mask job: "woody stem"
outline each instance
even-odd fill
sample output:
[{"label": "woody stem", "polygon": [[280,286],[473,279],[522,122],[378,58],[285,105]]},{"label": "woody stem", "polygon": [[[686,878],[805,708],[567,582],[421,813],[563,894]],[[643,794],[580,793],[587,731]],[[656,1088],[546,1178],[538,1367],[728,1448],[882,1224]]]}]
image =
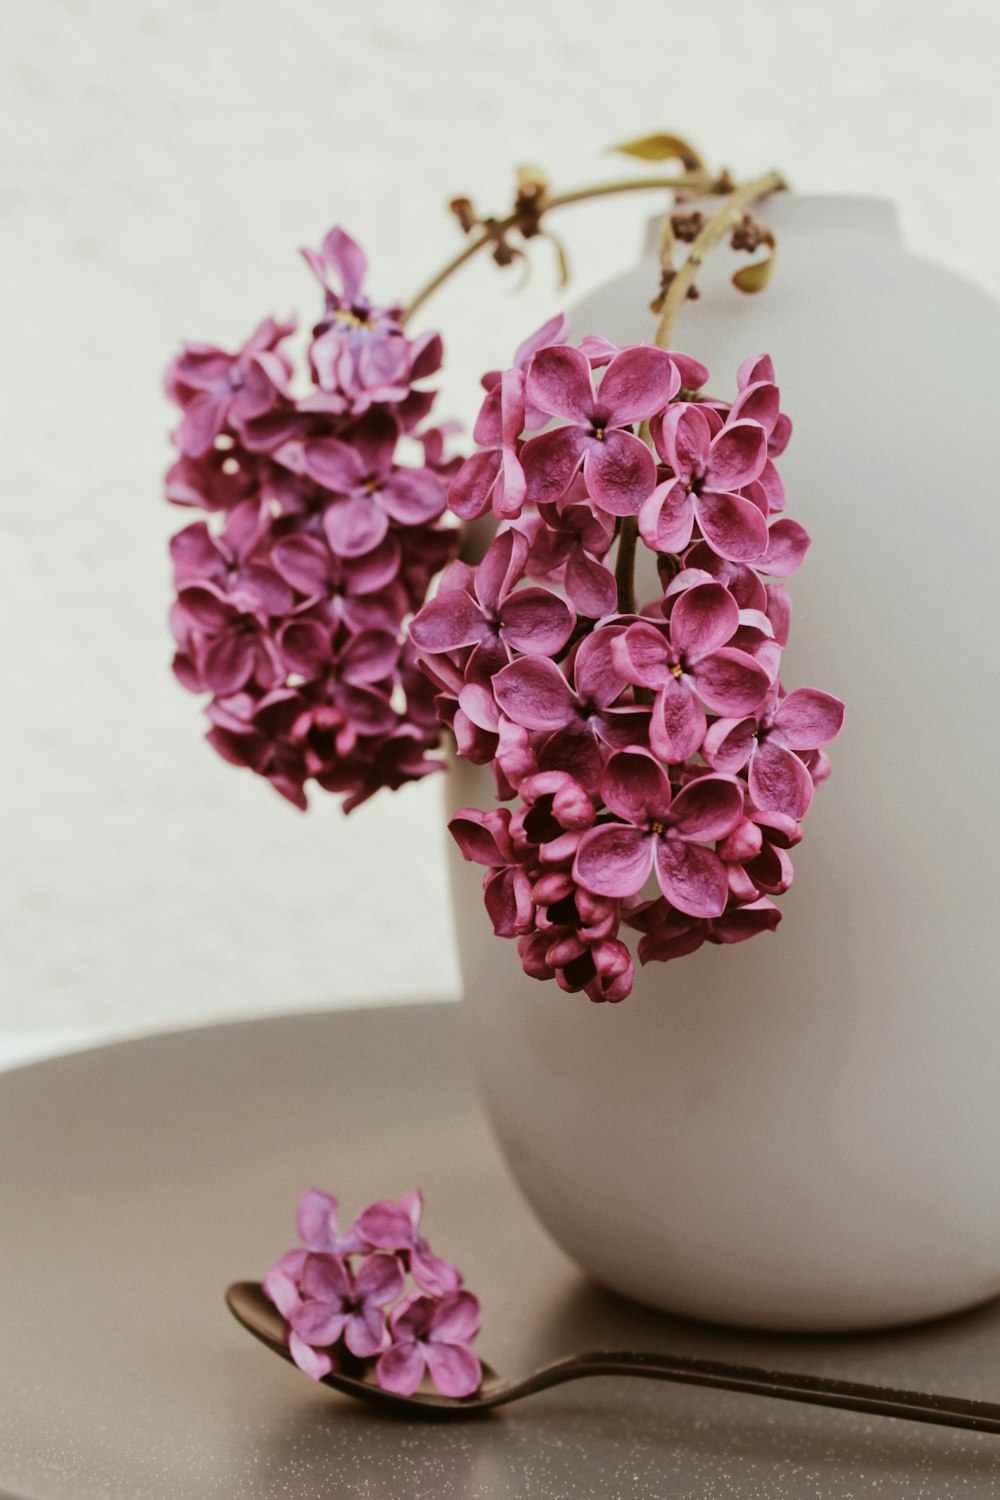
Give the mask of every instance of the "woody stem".
[{"label": "woody stem", "polygon": [[[655,190],[677,190],[702,196],[711,192],[719,180],[708,173],[692,171],[672,176],[633,178],[595,185],[547,197],[542,203],[539,218],[555,209],[591,199],[625,192]],[[504,218],[493,222],[490,227],[468,242],[463,249],[421,287],[404,310],[402,320],[405,325],[422,306],[455,272],[482,250],[499,242],[505,234],[520,227],[523,221],[522,211],[516,210]]]},{"label": "woody stem", "polygon": [[778,172],[771,172],[744,184],[729,194],[721,208],[709,218],[695,238],[685,261],[671,280],[662,309],[654,340],[658,348],[670,349],[676,317],[694,283],[701,264],[714,246],[739,224],[744,214],[752,204],[788,186],[783,177]]}]

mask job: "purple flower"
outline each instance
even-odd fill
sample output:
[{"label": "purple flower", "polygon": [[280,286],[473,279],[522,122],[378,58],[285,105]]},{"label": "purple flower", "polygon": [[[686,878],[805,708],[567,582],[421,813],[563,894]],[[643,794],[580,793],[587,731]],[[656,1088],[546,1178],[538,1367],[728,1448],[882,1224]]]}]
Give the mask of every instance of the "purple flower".
[{"label": "purple flower", "polygon": [[[313,340],[309,370],[323,372],[324,386],[299,397],[291,392],[292,363],[280,344],[293,327],[267,321],[236,356],[206,345],[187,348],[168,371],[168,390],[185,412],[175,440],[183,451],[166,479],[169,500],[227,514],[219,522],[197,521],[180,532],[171,545],[179,598],[170,615],[178,646],[173,670],[190,691],[210,693],[208,742],[230,763],[251,768],[297,807],[306,807],[305,782],[342,792],[346,811],[383,786],[391,789],[441,768],[431,754],[440,738],[430,689],[404,636],[404,624],[456,547],[457,534],[439,522],[454,461],[445,454],[446,427],[418,429],[434,397],[412,385],[440,363],[438,336],[410,342],[398,321],[399,308],[374,309],[360,290],[365,261],[354,241],[336,230],[326,239],[323,256],[307,255],[326,291],[326,313]],[[397,443],[404,434],[423,446],[424,464],[397,465]]]},{"label": "purple flower", "polygon": [[456,1266],[431,1253],[426,1242],[417,1231],[423,1208],[423,1198],[419,1191],[410,1191],[400,1201],[381,1200],[369,1206],[357,1219],[355,1228],[365,1243],[373,1248],[405,1253],[411,1275],[419,1288],[435,1298],[456,1292],[462,1280]]},{"label": "purple flower", "polygon": [[447,1396],[459,1398],[474,1394],[482,1381],[481,1363],[468,1345],[479,1329],[481,1316],[478,1300],[469,1292],[460,1291],[440,1299],[416,1294],[393,1309],[389,1323],[393,1344],[379,1359],[376,1369],[377,1382],[385,1389],[407,1397],[417,1390],[426,1371],[440,1392]]},{"label": "purple flower", "polygon": [[362,1249],[362,1242],[353,1226],[343,1236],[338,1229],[339,1204],[336,1197],[319,1189],[309,1188],[301,1195],[297,1209],[297,1228],[304,1246],[310,1251],[338,1255],[355,1253]]},{"label": "purple flower", "polygon": [[501,520],[519,515],[526,496],[526,479],[518,457],[518,441],[525,423],[524,376],[520,369],[505,371],[486,397],[474,429],[474,439],[482,446],[465,463],[452,481],[448,494],[449,507],[461,520],[472,520],[484,514],[490,507]]},{"label": "purple flower", "polygon": [[718,917],[727,906],[728,882],[723,862],[715,852],[701,846],[723,838],[737,826],[743,815],[743,789],[735,777],[708,775],[692,780],[674,797],[665,772],[650,753],[638,750],[617,752],[610,759],[601,780],[601,792],[605,803],[620,821],[594,827],[582,836],[574,864],[574,877],[596,894],[627,898],[639,891],[654,868],[663,894],[680,912],[699,917]]},{"label": "purple flower", "polygon": [[575,618],[566,603],[551,591],[538,587],[517,590],[529,545],[520,533],[509,530],[495,537],[474,573],[466,572],[463,564],[453,565],[452,578],[456,586],[449,586],[447,576],[437,595],[426,603],[411,622],[410,637],[420,651],[435,654],[452,652],[474,646],[488,655],[494,668],[508,660],[511,649],[548,655],[559,652],[571,635]]},{"label": "purple flower", "polygon": [[267,509],[256,500],[241,501],[228,513],[222,534],[214,537],[205,522],[195,522],[171,538],[170,549],[177,588],[203,583],[211,584],[218,593],[239,608],[258,609],[272,616],[285,614],[293,608],[294,595],[287,582],[265,561],[270,530],[270,517]]},{"label": "purple flower", "polygon": [[628,681],[614,653],[613,643],[624,627],[608,625],[583,638],[572,662],[572,687],[556,663],[541,655],[522,656],[498,673],[493,680],[493,692],[500,709],[515,723],[533,732],[549,735],[557,731],[572,731],[596,736],[605,744],[613,746],[632,742],[648,717],[648,711],[629,706],[614,707]]},{"label": "purple flower", "polygon": [[267,317],[235,355],[212,345],[188,343],[170,365],[165,378],[166,392],[183,409],[184,417],[174,436],[178,448],[188,458],[200,458],[209,452],[220,435],[264,415],[277,405],[290,401],[287,382],[291,372],[290,362],[278,345],[295,330],[295,321],[279,323]]},{"label": "purple flower", "polygon": [[358,425],[348,441],[330,437],[289,444],[279,450],[279,456],[332,494],[323,512],[323,527],[335,556],[352,558],[368,554],[382,543],[392,526],[415,527],[437,520],[445,507],[446,489],[441,476],[432,469],[396,466],[392,459],[399,433],[394,421],[379,419]]},{"label": "purple flower", "polygon": [[[308,248],[301,252],[325,292],[326,314],[316,326],[309,359],[319,388],[335,396],[335,408],[361,413],[375,403],[399,402],[407,396],[411,382],[413,358],[410,345],[400,321],[401,309],[397,306],[382,308],[374,306],[361,290],[367,268],[366,256],[356,242],[337,226],[326,235],[319,254]],[[339,289],[331,283],[331,273],[340,284]]]},{"label": "purple flower", "polygon": [[670,467],[673,476],[654,490],[641,509],[639,524],[644,541],[657,553],[678,553],[688,547],[696,521],[706,542],[720,557],[739,562],[755,561],[763,556],[768,544],[766,517],[757,505],[737,492],[757,478],[767,459],[767,436],[757,422],[743,421],[727,424],[713,437],[709,417],[695,404],[679,404],[671,407],[652,429],[658,453]]},{"label": "purple flower", "polygon": [[636,515],[655,486],[655,464],[648,447],[627,428],[660,412],[680,387],[680,378],[670,356],[650,346],[635,346],[614,357],[605,370],[596,397],[592,389],[591,366],[585,354],[569,345],[544,348],[532,360],[526,379],[526,397],[543,412],[565,419],[567,423],[527,440],[520,456],[528,482],[528,498],[536,503],[557,500],[566,490],[582,463],[585,483],[594,504],[613,515]]},{"label": "purple flower", "polygon": [[838,736],[844,721],[844,704],[833,696],[814,689],[797,689],[776,702],[772,694],[769,704],[752,717],[718,719],[705,738],[705,759],[716,769],[733,774],[748,766],[749,791],[758,810],[778,812],[798,822],[805,815],[813,796],[813,781],[800,753],[816,750]]},{"label": "purple flower", "polygon": [[321,1348],[333,1346],[342,1336],[348,1351],[363,1359],[378,1354],[388,1343],[384,1309],[404,1292],[404,1277],[397,1260],[393,1255],[373,1254],[362,1260],[356,1272],[338,1255],[327,1253],[308,1253],[298,1281],[305,1298],[286,1315],[292,1330],[305,1345]]},{"label": "purple flower", "polygon": [[716,713],[746,713],[762,704],[772,688],[769,674],[752,656],[724,644],[735,637],[741,615],[734,599],[720,583],[709,582],[686,589],[674,602],[666,629],[644,622],[633,624],[619,637],[613,649],[620,668],[629,680],[658,692],[650,726],[650,743],[656,754],[669,763],[683,762],[699,750],[707,729],[706,709]]}]

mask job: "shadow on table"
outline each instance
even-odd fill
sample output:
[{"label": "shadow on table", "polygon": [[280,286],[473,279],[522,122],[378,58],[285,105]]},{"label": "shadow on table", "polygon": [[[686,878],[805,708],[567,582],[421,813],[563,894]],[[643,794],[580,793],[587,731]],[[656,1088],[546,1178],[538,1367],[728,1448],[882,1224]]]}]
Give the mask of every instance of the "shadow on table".
[{"label": "shadow on table", "polygon": [[[461,1422],[421,1422],[367,1410],[331,1393],[328,1409],[276,1412],[260,1450],[261,1460],[282,1480],[290,1500],[311,1500],[328,1481],[338,1496],[391,1496],[393,1500],[453,1494],[471,1500],[507,1494],[549,1500],[605,1500],[616,1494],[635,1500],[702,1500],[711,1493],[788,1500],[807,1495],[839,1500],[875,1493],[893,1500],[994,1493],[1000,1488],[1000,1441],[995,1436],[649,1381],[597,1378],[540,1394],[506,1410]],[[931,1386],[918,1373],[938,1371],[937,1383],[948,1390],[972,1351],[972,1387],[977,1369],[993,1366],[1000,1328],[1000,1306],[987,1307],[921,1327],[865,1336],[798,1337],[748,1334],[651,1313],[581,1279],[554,1306],[539,1339],[546,1348],[623,1347],[662,1349],[875,1381]],[[963,1387],[961,1393],[989,1397],[994,1391]]]}]

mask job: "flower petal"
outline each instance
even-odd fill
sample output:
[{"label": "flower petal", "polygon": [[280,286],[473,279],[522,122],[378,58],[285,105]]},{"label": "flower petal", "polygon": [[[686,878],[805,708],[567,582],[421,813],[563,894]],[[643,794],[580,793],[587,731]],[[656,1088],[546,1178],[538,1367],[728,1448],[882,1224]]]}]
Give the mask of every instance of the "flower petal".
[{"label": "flower petal", "polygon": [[656,488],[644,503],[639,512],[639,529],[643,539],[653,551],[665,553],[678,553],[684,550],[690,541],[695,520],[694,497],[682,481],[669,480]]},{"label": "flower petal", "polygon": [[619,426],[649,419],[664,408],[680,388],[680,376],[669,354],[651,345],[638,345],[626,349],[614,357],[608,365],[599,386],[595,404],[608,425]]},{"label": "flower petal", "polygon": [[446,1295],[434,1312],[429,1336],[432,1341],[441,1341],[447,1343],[465,1343],[475,1337],[479,1330],[481,1321],[481,1308],[478,1300],[472,1293],[462,1290]]},{"label": "flower petal", "polygon": [[573,666],[573,678],[577,693],[582,703],[605,709],[617,699],[627,684],[628,677],[619,664],[614,649],[614,640],[617,633],[603,627],[584,637],[577,650]]},{"label": "flower petal", "polygon": [[507,594],[523,574],[528,545],[526,538],[517,530],[509,529],[502,532],[492,540],[476,571],[475,580],[475,592],[484,609],[491,612],[498,610]]},{"label": "flower petal", "polygon": [[631,825],[613,823],[602,825],[585,832],[580,841],[573,867],[573,878],[596,894],[620,897],[630,896],[640,891],[652,868],[654,835]]},{"label": "flower petal", "polygon": [[673,645],[690,659],[695,660],[725,645],[735,633],[740,623],[740,612],[736,601],[722,583],[704,583],[684,591],[674,603],[670,618],[670,632]]},{"label": "flower petal", "polygon": [[545,657],[523,657],[502,670],[493,680],[493,689],[497,702],[510,719],[528,729],[543,730],[556,730],[570,723],[576,716],[576,702],[571,689],[557,666]]},{"label": "flower petal", "polygon": [[757,564],[762,572],[775,577],[787,577],[794,573],[802,563],[810,544],[809,534],[799,523],[790,518],[780,518],[769,527],[767,551]]},{"label": "flower petal", "polygon": [[334,1251],[337,1245],[338,1231],[338,1200],[330,1194],[314,1188],[309,1188],[301,1196],[298,1203],[296,1221],[299,1235],[305,1245],[314,1252]]},{"label": "flower petal", "polygon": [[733,404],[730,413],[730,422],[745,419],[758,423],[770,434],[780,412],[780,401],[778,388],[772,381],[760,380],[743,388],[740,395]]},{"label": "flower petal", "polygon": [[424,1349],[414,1341],[408,1340],[394,1345],[379,1358],[376,1368],[377,1383],[384,1389],[405,1396],[410,1396],[417,1390],[423,1378],[425,1364]]},{"label": "flower petal", "polygon": [[439,517],[445,506],[446,493],[442,479],[429,468],[398,468],[381,486],[380,493],[382,504],[387,514],[402,525],[423,525]]},{"label": "flower petal", "polygon": [[433,1255],[421,1241],[410,1253],[410,1272],[417,1286],[432,1298],[447,1297],[457,1292],[461,1279],[459,1272],[453,1264],[443,1258]]},{"label": "flower petal", "polygon": [[708,710],[726,717],[740,717],[754,712],[765,702],[772,685],[765,669],[754,658],[739,650],[723,647],[697,661],[690,669],[695,689]]},{"label": "flower petal", "polygon": [[206,688],[213,693],[224,697],[236,692],[247,683],[253,674],[256,661],[256,653],[253,639],[247,635],[227,634],[214,640],[206,647],[202,664],[202,673]]},{"label": "flower petal", "polygon": [[311,440],[302,445],[301,465],[305,473],[318,484],[336,493],[349,494],[365,476],[362,462],[357,449],[347,442],[333,438],[321,438]]},{"label": "flower petal", "polygon": [[728,491],[737,490],[757,478],[767,459],[767,432],[758,422],[739,420],[727,423],[712,442],[707,467],[706,484],[714,490]]},{"label": "flower petal", "polygon": [[840,733],[843,725],[845,709],[842,701],[818,689],[795,689],[779,702],[774,718],[775,729],[779,731],[781,742],[791,750],[812,750],[828,743]]},{"label": "flower petal", "polygon": [[566,567],[565,578],[565,588],[571,604],[578,613],[589,619],[599,619],[615,610],[617,603],[617,587],[613,574],[608,569],[579,549],[572,554]]},{"label": "flower petal", "polygon": [[521,449],[520,460],[526,481],[526,497],[528,501],[539,504],[558,500],[567,490],[579,467],[587,447],[588,440],[583,430],[577,426],[560,426],[530,438]]},{"label": "flower petal", "polygon": [[656,482],[656,466],[650,449],[635,436],[623,430],[609,428],[602,440],[588,443],[584,464],[584,476],[588,491],[595,504],[612,516],[637,515],[645,501],[654,490]]},{"label": "flower petal", "polygon": [[620,818],[644,828],[652,821],[667,821],[670,815],[671,797],[670,784],[666,774],[653,755],[641,750],[616,752],[610,758],[601,777],[600,790],[606,805]]},{"label": "flower petal", "polygon": [[490,629],[477,602],[464,589],[449,590],[440,592],[425,603],[410,623],[409,636],[419,650],[434,654],[455,651],[464,646],[476,644],[490,636]]},{"label": "flower petal", "polygon": [[811,802],[814,788],[809,772],[797,755],[778,744],[772,738],[760,743],[750,763],[748,780],[751,795],[756,806],[763,811],[774,810],[800,822]]},{"label": "flower petal", "polygon": [[657,838],[656,843],[656,868],[660,887],[669,902],[681,912],[696,917],[718,917],[725,909],[728,898],[728,880],[725,866],[714,851],[678,838]]},{"label": "flower petal", "polygon": [[386,1327],[384,1314],[374,1304],[368,1304],[347,1317],[344,1332],[344,1341],[348,1350],[358,1358],[369,1358],[379,1353],[386,1341]]},{"label": "flower petal", "polygon": [[308,1344],[321,1347],[332,1345],[341,1337],[349,1315],[336,1306],[322,1300],[307,1300],[291,1311],[287,1320],[298,1337]]},{"label": "flower petal", "polygon": [[370,495],[357,495],[350,498],[333,501],[325,510],[322,523],[325,534],[335,555],[347,558],[359,557],[372,552],[386,537],[389,525],[386,514]]},{"label": "flower petal", "polygon": [[304,1293],[313,1298],[332,1303],[350,1300],[352,1296],[352,1284],[350,1274],[346,1264],[338,1255],[326,1252],[311,1252],[307,1258],[301,1276],[301,1283]]},{"label": "flower petal", "polygon": [[552,415],[561,417],[575,423],[588,424],[594,407],[589,361],[581,351],[567,344],[544,347],[534,355],[527,369],[525,392],[526,402]]},{"label": "flower petal", "polygon": [[391,1254],[377,1253],[367,1257],[362,1261],[355,1274],[355,1293],[358,1298],[377,1307],[383,1306],[399,1297],[404,1292],[404,1277],[398,1259]]},{"label": "flower petal", "polygon": [[695,500],[694,507],[700,529],[709,546],[721,557],[734,562],[752,562],[760,559],[768,548],[768,532],[767,523],[760,510],[752,502],[734,494],[706,490]]},{"label": "flower petal", "polygon": [[481,516],[489,509],[493,492],[501,467],[501,454],[497,448],[475,453],[468,458],[450,483],[447,496],[449,508],[462,520],[472,520]]},{"label": "flower petal", "polygon": [[669,407],[662,420],[653,426],[653,435],[658,453],[673,470],[677,478],[685,485],[697,475],[701,476],[707,463],[711,446],[711,429],[706,415],[694,403],[675,403]]},{"label": "flower petal", "polygon": [[572,633],[575,621],[573,613],[562,598],[542,587],[530,587],[510,593],[502,604],[501,638],[509,645],[522,652],[553,656],[565,645]]},{"label": "flower petal", "polygon": [[459,1398],[471,1395],[478,1389],[482,1379],[481,1365],[474,1353],[463,1345],[431,1342],[425,1347],[425,1358],[431,1378],[439,1391],[444,1395],[455,1398]]},{"label": "flower petal", "polygon": [[746,765],[755,744],[755,736],[758,726],[756,717],[722,718],[715,721],[706,734],[702,748],[703,757],[714,770],[734,775]]},{"label": "flower petal", "polygon": [[328,232],[322,244],[323,259],[337,274],[341,283],[344,299],[348,302],[355,301],[361,289],[367,266],[366,257],[360,246],[338,225]]},{"label": "flower petal", "polygon": [[705,775],[687,783],[673,800],[671,811],[671,826],[677,837],[708,843],[724,838],[736,828],[743,818],[744,801],[743,784],[737,778],[719,775]]},{"label": "flower petal", "polygon": [[[472,808],[463,808],[453,815],[448,826],[465,859],[495,869],[509,864],[514,856],[507,832],[509,813],[506,809],[496,809],[485,812]],[[497,823],[497,817],[501,813],[506,815],[502,823]]]},{"label": "flower petal", "polygon": [[695,754],[700,749],[706,734],[707,719],[704,711],[687,681],[669,675],[656,697],[650,723],[650,745],[656,755],[669,764],[679,764]]},{"label": "flower petal", "polygon": [[319,1381],[333,1369],[333,1361],[329,1356],[312,1348],[298,1335],[293,1330],[289,1337],[289,1350],[296,1365],[314,1380]]}]

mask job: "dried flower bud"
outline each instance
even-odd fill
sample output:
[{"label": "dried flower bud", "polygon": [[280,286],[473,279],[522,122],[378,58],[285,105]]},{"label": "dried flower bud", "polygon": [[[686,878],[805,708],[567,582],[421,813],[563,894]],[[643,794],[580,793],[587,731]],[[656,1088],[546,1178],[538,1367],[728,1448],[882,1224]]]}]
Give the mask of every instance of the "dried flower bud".
[{"label": "dried flower bud", "polygon": [[468,234],[479,222],[471,200],[466,197],[457,197],[450,202],[449,206],[450,210],[457,219],[463,231]]},{"label": "dried flower bud", "polygon": [[690,243],[694,241],[704,225],[704,215],[696,210],[689,213],[676,213],[670,217],[671,226],[677,239],[683,242]]},{"label": "dried flower bud", "polygon": [[747,213],[734,229],[731,238],[730,243],[733,250],[751,253],[757,250],[761,244],[765,242],[766,231]]}]

